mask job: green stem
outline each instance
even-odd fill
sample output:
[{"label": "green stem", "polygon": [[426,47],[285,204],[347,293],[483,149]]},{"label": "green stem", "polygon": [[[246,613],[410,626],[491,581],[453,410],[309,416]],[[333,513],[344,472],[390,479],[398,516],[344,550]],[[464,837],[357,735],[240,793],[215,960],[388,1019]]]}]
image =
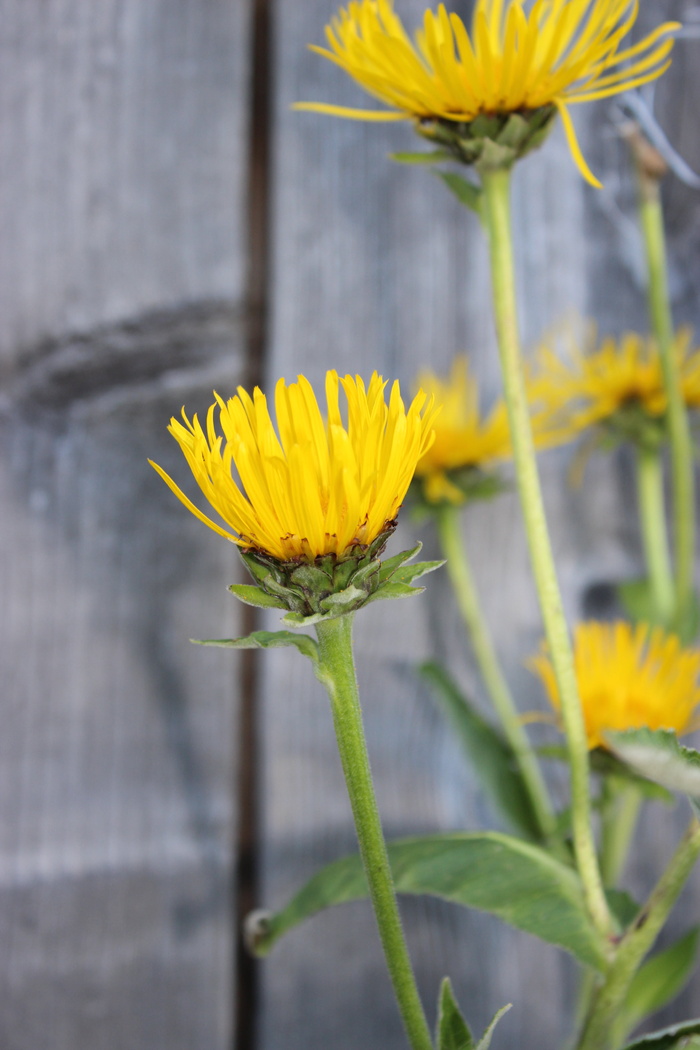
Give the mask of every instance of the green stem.
[{"label": "green stem", "polygon": [[619,943],[614,960],[591,1005],[589,1016],[578,1045],[578,1050],[607,1050],[614,1020],[622,1005],[633,978],[666,921],[700,853],[700,824],[694,819],[661,878],[633,924]]},{"label": "green stem", "polygon": [[555,833],[555,820],[551,807],[546,786],[534,752],[520,720],[518,711],[500,666],[488,627],[483,615],[460,528],[460,513],[457,507],[441,506],[436,514],[437,529],[448,572],[459,608],[467,630],[478,667],[504,731],[507,740],[515,756],[543,838],[549,838]]},{"label": "green stem", "polygon": [[668,626],[672,621],[675,603],[674,584],[668,549],[663,482],[662,457],[659,449],[637,446],[637,482],[641,530],[648,576],[650,583],[656,621]]},{"label": "green stem", "polygon": [[588,745],[575,674],[572,650],[562,604],[545,516],[537,466],[519,343],[509,199],[510,171],[503,169],[481,171],[484,196],[483,216],[489,241],[494,304],[499,348],[519,490],[535,581],[537,587],[547,640],[560,697],[562,717],[566,733],[571,782],[572,827],[577,864],[589,913],[597,928],[606,935],[611,932],[612,922],[602,884],[592,827],[589,787]]},{"label": "green stem", "polygon": [[405,941],[375,795],[364,734],[352,647],[352,613],[316,623],[320,660],[317,675],[326,687],[330,698],[338,746],[354,818],[359,845],[381,941],[400,1012],[413,1050],[432,1050],[432,1040],[421,1003]]},{"label": "green stem", "polygon": [[692,608],[694,547],[695,541],[693,457],[690,429],[681,384],[678,361],[674,349],[674,332],[668,292],[665,243],[659,179],[647,174],[639,165],[640,201],[640,219],[645,242],[649,279],[649,306],[652,329],[659,347],[668,403],[667,414],[673,487],[673,519],[674,523],[676,600],[675,627],[683,633]]},{"label": "green stem", "polygon": [[637,787],[628,783],[620,783],[617,778],[607,777],[605,783],[605,808],[603,816],[601,851],[601,868],[604,881],[606,886],[615,886],[622,874],[637,820],[641,803],[641,795]]}]

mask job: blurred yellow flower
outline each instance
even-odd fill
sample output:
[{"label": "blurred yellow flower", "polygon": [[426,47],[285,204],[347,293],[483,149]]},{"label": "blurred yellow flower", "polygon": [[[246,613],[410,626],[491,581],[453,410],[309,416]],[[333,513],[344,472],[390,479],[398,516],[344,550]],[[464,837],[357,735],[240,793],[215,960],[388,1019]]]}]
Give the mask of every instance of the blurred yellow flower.
[{"label": "blurred yellow flower", "polygon": [[[641,728],[674,730],[680,735],[694,728],[694,712],[700,701],[698,678],[700,671],[700,652],[684,648],[678,637],[644,624],[590,622],[578,625],[574,637],[575,667],[589,747],[605,746],[605,732]],[[554,709],[559,710],[559,693],[549,655],[543,645],[543,650],[529,661],[529,666],[540,676]]]},{"label": "blurred yellow flower", "polygon": [[[626,333],[618,340],[608,337],[590,354],[571,342],[564,357],[545,344],[538,349],[529,376],[531,393],[540,417],[540,425],[561,440],[575,438],[583,429],[603,424],[625,436],[634,437],[635,428],[662,424],[667,405],[661,357],[654,340],[635,333]],[[675,336],[675,349],[683,396],[689,409],[700,409],[700,350],[692,348],[692,332],[683,328]]]},{"label": "blurred yellow flower", "polygon": [[416,384],[442,406],[434,425],[435,440],[420,460],[416,469],[416,478],[422,482],[423,494],[429,503],[438,503],[444,501],[459,504],[466,500],[465,492],[449,477],[451,472],[492,466],[495,462],[511,457],[511,447],[505,402],[501,399],[495,404],[487,418],[480,417],[478,385],[470,375],[467,358],[462,354],[455,358],[449,375],[444,379],[428,370],[420,371]]},{"label": "blurred yellow flower", "polygon": [[[417,375],[416,386],[434,398],[441,410],[434,424],[435,440],[420,460],[416,469],[416,479],[421,482],[423,495],[428,503],[449,502],[457,505],[465,502],[477,479],[465,476],[470,472],[487,472],[500,462],[511,458],[512,450],[506,405],[502,397],[496,401],[487,417],[480,414],[478,384],[469,371],[468,360],[465,355],[457,355],[448,374],[444,379],[426,368]],[[549,427],[549,417],[536,415],[532,420],[533,436],[537,447],[542,450],[558,443],[559,435]],[[490,495],[493,490],[486,485],[485,491]]]},{"label": "blurred yellow flower", "polygon": [[477,0],[470,35],[461,19],[440,4],[435,12],[428,9],[413,43],[393,9],[392,0],[352,0],[325,29],[330,50],[312,45],[312,49],[340,66],[372,96],[394,108],[388,111],[368,111],[318,103],[301,103],[296,107],[348,117],[371,120],[426,119],[468,123],[481,114],[529,113],[542,107],[555,107],[560,112],[574,159],[585,178],[599,186],[582,157],[568,109],[570,104],[605,98],[654,79],[666,70],[677,23],[666,22],[631,46],[620,47],[638,17],[638,0],[536,0],[531,5],[522,0]]},{"label": "blurred yellow flower", "polygon": [[[217,524],[199,510],[159,466],[151,463],[182,503],[205,524],[240,547],[269,554],[280,561],[311,561],[324,554],[342,555],[356,545],[367,546],[394,521],[419,460],[431,443],[433,421],[437,410],[422,391],[418,393],[406,412],[397,381],[393,384],[388,406],[384,400],[385,381],[375,372],[366,388],[360,376],[339,378],[334,370],[326,374],[327,422],[322,416],[312,387],[304,376],[288,386],[281,378],[275,389],[275,405],[279,439],[275,431],[264,394],[256,387],[252,397],[242,388],[225,403],[216,393],[203,430],[196,415],[190,420],[182,409],[183,424],[173,417],[168,429],[179,444],[197,483],[213,508],[233,532]],[[347,402],[347,426],[343,421],[338,401],[341,386]],[[216,408],[223,436],[216,433]]]}]

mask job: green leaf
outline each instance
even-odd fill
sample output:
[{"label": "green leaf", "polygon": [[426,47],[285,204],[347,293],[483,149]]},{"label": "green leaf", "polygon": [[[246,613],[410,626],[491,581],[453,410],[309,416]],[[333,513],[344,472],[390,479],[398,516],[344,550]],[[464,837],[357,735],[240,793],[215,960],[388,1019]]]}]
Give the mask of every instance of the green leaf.
[{"label": "green leaf", "polygon": [[447,161],[451,161],[455,159],[449,151],[440,150],[425,152],[399,152],[389,154],[389,158],[398,163],[418,165],[430,165]]},{"label": "green leaf", "polygon": [[419,667],[420,674],[431,686],[435,695],[452,726],[466,755],[477,774],[492,805],[514,831],[531,840],[540,839],[538,823],[511,748],[498,732],[478,714],[445,670],[437,663],[430,661]]},{"label": "green leaf", "polygon": [[500,1020],[511,1008],[513,1004],[507,1004],[497,1011],[484,1033],[475,1050],[489,1050],[494,1030]]},{"label": "green leaf", "polygon": [[482,196],[482,190],[478,185],[454,173],[435,172],[462,204],[469,208],[481,218]]},{"label": "green leaf", "polygon": [[235,639],[205,640],[190,640],[195,644],[209,646],[225,647],[237,649],[263,649],[294,646],[304,655],[310,658],[314,663],[318,663],[318,647],[316,641],[308,635],[282,631],[271,632],[267,631],[256,631],[247,636]]},{"label": "green leaf", "polygon": [[674,731],[662,729],[654,730],[644,728],[619,732],[609,732],[605,734],[605,742],[621,760],[642,776],[670,790],[685,794],[696,799],[700,798],[700,752],[680,745]]},{"label": "green leaf", "polygon": [[453,994],[449,978],[445,977],[441,983],[436,1039],[436,1050],[476,1050],[472,1035],[466,1022],[462,1016]]},{"label": "green leaf", "polygon": [[[606,954],[602,939],[591,924],[585,909],[580,881],[576,873],[540,848],[513,837],[494,832],[442,834],[402,840],[389,845],[388,852],[397,891],[401,893],[433,895],[458,904],[488,912],[517,928],[533,934],[572,953],[583,964],[599,969],[605,968]],[[270,916],[265,933],[259,940],[258,949],[262,955],[285,933],[322,909],[367,896],[366,881],[359,856],[353,855],[329,865],[314,876],[281,911]]]},{"label": "green leaf", "polygon": [[631,1031],[647,1016],[662,1008],[670,1002],[682,991],[692,972],[696,959],[700,929],[696,926],[673,944],[648,959],[635,976],[629,989],[619,1017],[615,1024],[616,1038],[613,1043],[621,1042],[627,1032]]},{"label": "green leaf", "polygon": [[605,890],[605,895],[611,911],[614,917],[617,921],[621,930],[626,929],[637,916],[640,909],[640,905],[627,891],[615,888],[609,887]]},{"label": "green leaf", "polygon": [[233,595],[249,605],[261,608],[271,608],[286,609],[287,606],[283,600],[268,593],[255,585],[237,584],[233,584],[227,588]]},{"label": "green leaf", "polygon": [[700,1019],[694,1019],[648,1034],[633,1042],[626,1045],[622,1050],[698,1050],[700,1046]]}]

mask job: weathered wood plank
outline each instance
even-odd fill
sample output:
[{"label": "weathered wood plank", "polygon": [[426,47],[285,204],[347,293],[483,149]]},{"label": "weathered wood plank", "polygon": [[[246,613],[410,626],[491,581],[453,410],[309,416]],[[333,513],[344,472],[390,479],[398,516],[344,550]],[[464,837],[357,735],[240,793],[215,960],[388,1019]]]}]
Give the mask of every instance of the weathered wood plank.
[{"label": "weathered wood plank", "polygon": [[[288,111],[293,100],[319,100],[357,106],[372,105],[335,67],[305,50],[307,42],[318,42],[335,6],[316,0],[298,9],[277,3],[272,328],[268,378],[302,372],[317,382],[329,366],[366,375],[375,368],[408,386],[420,365],[445,370],[454,352],[468,349],[488,401],[499,388],[485,249],[477,219],[461,210],[427,171],[392,165],[386,154],[415,146],[409,127],[364,124]],[[387,832],[393,836],[427,829],[478,826],[486,817],[481,798],[447,731],[411,672],[416,661],[435,650],[446,658],[468,689],[481,694],[445,580],[428,579],[428,594],[405,605],[376,606],[357,617],[357,646],[370,752]],[[581,182],[558,128],[544,150],[521,165],[515,176],[514,199],[523,336],[530,346],[555,322],[581,311],[599,317],[603,329],[616,331],[645,316],[642,289],[623,276],[622,247],[599,196]],[[324,695],[296,653],[279,652],[265,656],[265,828],[264,905],[276,906],[321,864],[351,847],[352,834]],[[296,930],[263,964],[264,1005],[262,1045],[267,1050],[313,1047],[404,1046],[367,909],[354,904]],[[562,1045],[573,994],[572,972],[559,955],[480,916],[461,914],[435,904],[410,903],[406,911],[419,979],[432,1017],[439,978],[449,972],[475,1029],[507,1000],[516,1005],[501,1029],[507,1046],[527,1048]],[[543,472],[568,613],[573,621],[590,602],[593,585],[639,572],[640,553],[624,457],[591,462],[585,492],[569,490],[567,453],[545,456]],[[524,711],[543,702],[521,661],[538,646],[541,632],[516,501],[510,496],[469,512],[465,526],[486,608]],[[585,153],[606,181],[620,158],[605,129],[607,108],[582,106],[575,115]],[[654,834],[644,874],[657,869],[675,834],[672,820]],[[398,5],[407,25],[417,23],[424,7],[416,1]],[[411,544],[418,531],[405,519],[392,550]],[[630,220],[630,194],[621,202]],[[697,320],[699,303],[685,308]]]},{"label": "weathered wood plank", "polygon": [[232,898],[239,661],[233,655],[190,646],[187,639],[240,632],[240,612],[224,589],[238,571],[233,550],[188,516],[146,463],[149,455],[187,483],[186,465],[164,427],[182,403],[200,412],[209,404],[213,385],[225,390],[243,377],[246,365],[246,214],[249,3],[211,0],[98,0],[89,4],[63,1],[6,5],[3,19],[0,130],[2,169],[0,273],[0,590],[0,680],[3,684],[3,731],[0,741],[0,923],[2,945],[0,1043],[9,1050],[228,1048],[232,1029]]}]

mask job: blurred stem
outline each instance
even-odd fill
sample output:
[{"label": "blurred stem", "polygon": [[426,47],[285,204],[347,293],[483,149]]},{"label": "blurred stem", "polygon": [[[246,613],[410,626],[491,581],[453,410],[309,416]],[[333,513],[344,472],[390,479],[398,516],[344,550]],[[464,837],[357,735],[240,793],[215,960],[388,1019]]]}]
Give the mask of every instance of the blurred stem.
[{"label": "blurred stem", "polygon": [[674,350],[675,342],[668,290],[665,242],[659,178],[648,172],[638,160],[640,196],[640,218],[645,244],[648,268],[648,291],[651,325],[659,348],[668,403],[667,414],[673,487],[673,511],[675,554],[675,585],[676,589],[675,628],[683,634],[692,609],[695,530],[694,511],[694,479],[691,435],[682,391],[678,360]]},{"label": "blurred stem", "polygon": [[552,663],[558,687],[570,766],[572,823],[576,859],[589,914],[600,933],[611,934],[612,922],[603,888],[592,827],[589,782],[588,745],[576,680],[572,650],[562,604],[545,516],[534,446],[519,341],[510,212],[510,173],[508,169],[481,170],[484,203],[483,216],[489,243],[495,318],[517,479],[533,569]]},{"label": "blurred stem", "polygon": [[443,504],[436,512],[437,529],[448,572],[459,608],[464,621],[480,673],[489,693],[494,708],[501,722],[505,736],[515,756],[543,838],[551,838],[555,831],[555,819],[552,811],[546,786],[533,749],[522,724],[513,698],[499,664],[493,643],[479,600],[460,527],[460,508]]},{"label": "blurred stem", "polygon": [[638,788],[631,784],[620,782],[616,777],[607,777],[604,784],[605,804],[603,819],[601,849],[601,868],[605,886],[613,887],[616,885],[623,871],[636,825],[642,799]]},{"label": "blurred stem", "polygon": [[613,961],[603,982],[593,998],[588,1017],[578,1044],[578,1050],[607,1050],[610,1042],[612,1025],[623,1003],[633,978],[666,921],[700,853],[700,824],[694,818],[666,870],[632,924],[619,943]]},{"label": "blurred stem", "polygon": [[674,585],[668,547],[666,523],[661,449],[636,446],[638,497],[641,529],[648,577],[650,583],[656,621],[668,626],[672,623],[675,602]]},{"label": "blurred stem", "polygon": [[353,614],[347,614],[316,624],[320,661],[316,674],[327,689],[330,698],[337,741],[354,819],[362,859],[385,957],[403,1022],[413,1050],[432,1050],[432,1040],[418,992],[405,940],[377,804],[366,745],[353,656],[352,639]]}]

